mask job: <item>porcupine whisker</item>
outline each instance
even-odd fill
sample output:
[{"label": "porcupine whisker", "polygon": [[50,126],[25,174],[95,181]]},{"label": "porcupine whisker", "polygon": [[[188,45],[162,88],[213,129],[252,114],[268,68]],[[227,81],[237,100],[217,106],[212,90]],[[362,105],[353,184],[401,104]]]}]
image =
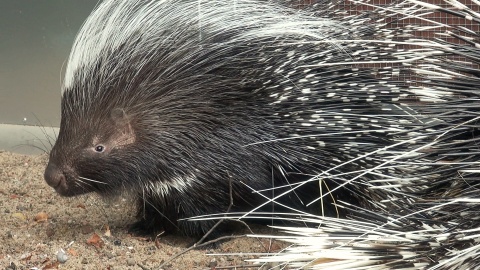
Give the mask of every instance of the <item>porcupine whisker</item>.
[{"label": "porcupine whisker", "polygon": [[[25,146],[32,147],[36,149],[40,150],[44,153],[49,153],[49,151],[47,147],[44,142],[45,141],[44,139],[40,139],[36,134],[35,136],[32,132],[28,132],[29,134],[34,136],[35,139],[33,140],[34,142],[36,141],[40,142],[41,146],[34,145],[28,144],[20,144],[21,146]],[[50,145],[51,147],[50,146],[50,150],[52,146],[48,136],[46,140]],[[47,136],[44,130],[43,129],[45,128],[42,128],[42,133],[46,136]]]},{"label": "porcupine whisker", "polygon": [[73,184],[76,188],[80,188],[82,190],[87,190],[87,187],[91,187],[92,185],[90,183],[86,183],[86,182],[82,180],[77,178],[78,179],[75,179]]},{"label": "porcupine whisker", "polygon": [[101,181],[94,180],[89,178],[79,176],[78,179],[87,181],[88,182],[89,182],[100,184],[107,185],[109,184]]},{"label": "porcupine whisker", "polygon": [[41,146],[39,146],[31,144],[20,144],[17,146],[21,146],[32,147],[35,149],[37,149],[44,153],[49,153],[48,147],[46,146],[44,142],[47,141],[50,145],[50,150],[53,146],[50,140],[51,139],[47,133],[45,127],[36,116],[35,114],[34,116],[40,124],[41,125],[34,125],[38,127],[39,127],[45,137],[45,139],[41,139],[36,135],[33,133],[29,131],[26,132],[31,135],[36,139],[32,140],[35,142],[37,141],[40,142]]},{"label": "porcupine whisker", "polygon": [[15,148],[26,147],[31,147],[35,149],[37,149],[44,153],[48,153],[49,152],[45,149],[39,146],[28,144],[19,144],[15,146]]},{"label": "porcupine whisker", "polygon": [[44,136],[50,147],[51,148],[47,148],[43,143],[44,140],[39,139],[41,138],[36,137],[42,144],[46,150],[48,149],[52,149],[56,140],[56,134],[55,130],[51,124],[49,125],[54,137],[52,138],[53,137],[49,135],[45,126],[42,122],[37,116],[36,114],[33,114],[36,120],[36,121],[40,124],[35,126],[41,127],[40,128]]},{"label": "porcupine whisker", "polygon": [[83,188],[86,186],[90,186],[91,188],[92,184],[88,182],[83,180],[80,178],[76,178],[75,181],[76,185]]}]

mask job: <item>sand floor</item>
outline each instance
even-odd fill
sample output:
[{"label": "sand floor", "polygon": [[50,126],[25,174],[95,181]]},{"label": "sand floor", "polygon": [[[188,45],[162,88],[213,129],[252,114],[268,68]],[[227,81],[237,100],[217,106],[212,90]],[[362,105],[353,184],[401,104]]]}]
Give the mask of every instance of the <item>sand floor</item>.
[{"label": "sand floor", "polygon": [[[159,237],[155,240],[133,236],[127,233],[128,225],[134,221],[132,203],[123,198],[107,202],[92,194],[73,198],[63,198],[56,194],[43,180],[43,172],[48,159],[46,155],[29,156],[0,151],[0,269],[159,269],[160,265],[188,247],[195,239],[172,235]],[[256,266],[243,260],[256,257],[250,253],[278,252],[284,245],[283,243],[262,239],[242,237],[217,244],[215,249],[192,250],[167,263],[162,269],[275,269],[272,265]],[[271,229],[263,226],[253,226],[255,233],[272,233]],[[231,254],[240,252],[248,255],[239,256]],[[236,232],[240,235],[248,232],[248,230]],[[68,259],[61,264],[65,254]],[[228,255],[208,255],[210,254],[230,254]]]}]

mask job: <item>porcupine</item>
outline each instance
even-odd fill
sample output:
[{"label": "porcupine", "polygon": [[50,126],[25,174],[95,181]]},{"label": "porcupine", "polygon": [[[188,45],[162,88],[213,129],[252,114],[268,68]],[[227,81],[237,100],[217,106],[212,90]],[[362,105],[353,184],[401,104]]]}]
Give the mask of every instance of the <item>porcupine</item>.
[{"label": "porcupine", "polygon": [[[402,151],[415,140],[396,143],[396,136],[413,131],[424,124],[398,101],[411,95],[409,89],[393,79],[387,81],[380,77],[397,72],[410,72],[390,66],[380,70],[355,66],[354,63],[382,61],[409,62],[417,55],[397,53],[392,47],[391,32],[382,28],[383,23],[371,23],[371,19],[361,16],[343,19],[334,12],[312,12],[290,9],[284,5],[267,1],[108,1],[101,2],[84,24],[76,38],[67,64],[62,90],[60,130],[45,172],[45,179],[60,195],[71,196],[94,191],[105,196],[120,194],[122,190],[137,194],[139,221],[131,227],[134,231],[147,232],[163,229],[168,232],[179,231],[188,235],[202,235],[216,222],[212,220],[189,222],[185,218],[207,214],[259,211],[291,212],[299,217],[310,212],[336,216],[339,209],[332,204],[338,200],[366,206],[372,204],[370,191],[345,183],[381,179],[383,174],[401,174],[405,168],[376,168],[385,161],[386,149]],[[306,206],[327,189],[333,194]],[[321,173],[322,181],[305,181]]]},{"label": "porcupine", "polygon": [[[363,178],[349,184],[352,189],[367,188],[371,196],[368,207],[336,202],[350,213],[347,218],[312,216],[304,221],[318,224],[318,228],[284,227],[287,236],[273,236],[293,244],[279,254],[273,254],[257,259],[257,262],[281,262],[284,267],[298,269],[480,269],[480,223],[478,215],[480,208],[480,179],[478,147],[479,133],[478,125],[479,117],[478,107],[480,78],[479,68],[480,42],[479,28],[480,24],[480,4],[475,1],[444,1],[430,2],[409,0],[396,7],[401,18],[417,18],[414,23],[410,22],[411,36],[405,42],[414,42],[419,46],[409,49],[421,57],[410,69],[416,73],[410,87],[412,92],[424,97],[408,106],[424,121],[424,125],[413,133],[396,137],[403,140],[417,138],[415,144],[399,152],[392,152],[389,159],[385,154],[382,166],[402,170],[401,174],[391,172],[378,179]],[[438,34],[432,39],[420,38],[412,33],[426,29],[433,30]],[[460,26],[446,24],[456,21]],[[435,18],[449,18],[436,22]]]}]

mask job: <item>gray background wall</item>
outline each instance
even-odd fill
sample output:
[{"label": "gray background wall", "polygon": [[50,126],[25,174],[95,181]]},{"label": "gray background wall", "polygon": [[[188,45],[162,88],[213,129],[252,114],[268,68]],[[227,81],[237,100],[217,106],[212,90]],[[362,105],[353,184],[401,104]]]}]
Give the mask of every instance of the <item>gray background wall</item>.
[{"label": "gray background wall", "polygon": [[[39,129],[31,126],[43,125],[49,127],[58,127],[60,120],[60,89],[63,72],[63,65],[67,58],[74,38],[83,21],[97,4],[97,0],[0,0],[0,149],[16,152],[27,153],[36,153],[35,148],[24,145],[42,146],[43,139],[47,136]],[[47,128],[47,132],[50,136],[54,136],[55,129]]]}]

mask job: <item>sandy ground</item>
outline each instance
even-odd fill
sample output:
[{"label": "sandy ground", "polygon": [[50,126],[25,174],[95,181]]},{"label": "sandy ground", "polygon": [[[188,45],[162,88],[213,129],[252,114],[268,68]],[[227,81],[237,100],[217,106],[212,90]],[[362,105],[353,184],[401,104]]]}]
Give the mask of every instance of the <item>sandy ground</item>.
[{"label": "sandy ground", "polygon": [[[134,221],[132,204],[123,198],[107,202],[94,195],[83,196],[74,198],[62,198],[43,182],[43,171],[48,159],[45,155],[37,156],[21,155],[0,151],[0,269],[154,269],[273,269],[271,265],[261,267],[252,265],[242,260],[255,257],[252,255],[208,255],[218,254],[278,252],[283,244],[266,239],[240,238],[225,241],[217,245],[215,249],[192,250],[169,262],[161,268],[159,266],[176,254],[186,249],[195,239],[172,235],[159,237],[155,240],[131,236],[127,231],[128,225]],[[270,228],[259,226],[252,227],[256,233],[272,233]],[[239,231],[239,235],[248,231]]]}]

